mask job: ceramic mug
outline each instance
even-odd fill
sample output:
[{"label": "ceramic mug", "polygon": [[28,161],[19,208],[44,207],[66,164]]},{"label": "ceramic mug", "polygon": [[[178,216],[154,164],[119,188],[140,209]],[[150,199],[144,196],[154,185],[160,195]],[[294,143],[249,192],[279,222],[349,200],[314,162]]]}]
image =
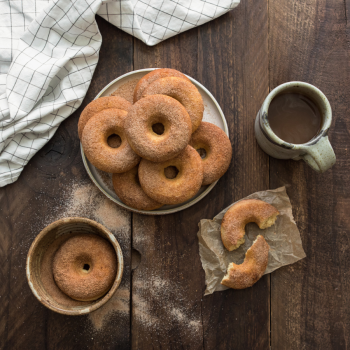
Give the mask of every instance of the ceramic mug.
[{"label": "ceramic mug", "polygon": [[[282,159],[292,159],[297,160],[302,159],[314,170],[321,173],[332,167],[336,161],[336,157],[327,135],[332,121],[332,112],[330,104],[325,95],[317,88],[310,84],[296,81],[283,84],[277,87],[269,93],[257,115],[255,123],[255,134],[259,145],[266,153],[275,158]],[[272,130],[269,124],[268,116],[268,112],[271,101],[277,96],[285,93],[296,93],[301,94],[309,98],[318,106],[322,116],[322,123],[320,131],[309,142],[302,144],[293,144],[280,139]]]}]

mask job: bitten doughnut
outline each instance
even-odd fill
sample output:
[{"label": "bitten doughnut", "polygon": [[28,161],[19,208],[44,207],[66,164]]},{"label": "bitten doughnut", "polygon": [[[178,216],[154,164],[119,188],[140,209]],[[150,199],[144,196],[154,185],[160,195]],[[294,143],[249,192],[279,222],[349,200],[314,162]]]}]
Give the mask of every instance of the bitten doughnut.
[{"label": "bitten doughnut", "polygon": [[175,99],[181,103],[186,109],[191,119],[192,125],[192,133],[198,128],[201,122],[203,117],[204,107],[203,100],[200,94],[194,84],[193,84],[187,79],[176,77],[165,77],[157,80],[151,83],[143,92],[142,97],[144,97],[157,94],[166,95]]},{"label": "bitten doughnut", "polygon": [[[124,128],[124,123],[128,112],[118,109],[106,109],[94,115],[94,117],[89,120],[84,129],[82,139],[82,145],[86,156],[91,163],[97,168],[103,171],[111,173],[120,173],[125,172],[136,166],[140,162],[140,158],[131,148],[126,138]],[[107,141],[110,135],[118,135],[122,141],[118,148],[114,148],[110,147]]]},{"label": "bitten doughnut", "polygon": [[[192,126],[190,118],[186,110],[179,102],[172,98],[164,95],[153,95],[144,98],[135,103],[130,109],[125,124],[125,130],[128,141],[133,150],[141,157],[156,162],[162,162],[172,158],[179,154],[187,145],[190,139]],[[154,127],[158,125],[163,125],[164,131],[156,133]]]},{"label": "bitten doughnut", "polygon": [[101,297],[109,291],[115,279],[117,270],[117,261],[116,254],[113,248],[105,239],[93,234],[79,234],[69,239],[61,245],[54,257],[53,264],[53,273],[55,281],[61,290],[70,297],[76,300],[85,301],[95,300]]},{"label": "bitten doughnut", "polygon": [[141,99],[142,94],[146,87],[153,82],[158,79],[159,79],[172,76],[173,77],[177,77],[185,79],[189,81],[190,81],[184,74],[174,69],[171,69],[166,68],[162,69],[156,69],[151,72],[147,74],[142,78],[140,80],[136,86],[134,92],[134,103]]},{"label": "bitten doughnut", "polygon": [[101,97],[89,103],[85,108],[81,114],[79,119],[78,126],[78,134],[81,141],[83,130],[86,124],[89,120],[91,118],[97,113],[101,112],[103,110],[112,108],[115,109],[119,109],[123,110],[128,111],[132,104],[123,98],[116,96],[110,96],[106,97]]},{"label": "bitten doughnut", "polygon": [[197,130],[193,133],[189,144],[201,154],[203,153],[202,157],[204,177],[203,178],[203,185],[208,185],[219,179],[227,170],[230,164],[232,153],[232,147],[229,139],[223,130],[211,123],[206,122],[202,122]]},{"label": "bitten doughnut", "polygon": [[161,207],[163,204],[159,203],[148,196],[143,190],[140,184],[138,176],[138,165],[127,172],[120,174],[113,174],[112,178],[113,182],[113,186],[116,193],[123,203],[133,208],[140,210],[153,210]]},{"label": "bitten doughnut", "polygon": [[269,246],[265,240],[261,235],[258,235],[252,246],[247,250],[243,264],[237,265],[231,262],[228,267],[227,273],[221,282],[221,284],[234,289],[244,289],[252,286],[261,278],[265,271],[268,263],[268,258]]},{"label": "bitten doughnut", "polygon": [[[176,157],[165,162],[157,163],[142,159],[139,166],[139,177],[141,186],[148,196],[161,203],[168,204],[179,204],[191,198],[197,193],[201,186],[203,178],[203,167],[201,159],[199,155],[191,146],[187,146],[185,150]],[[175,173],[176,177],[172,178],[167,178],[165,172],[168,167],[174,167],[178,170]]]},{"label": "bitten doughnut", "polygon": [[275,223],[277,215],[279,215],[278,210],[273,206],[261,200],[253,199],[248,199],[240,201],[232,206],[224,215],[221,226],[221,235],[222,241],[226,249],[230,251],[237,249],[240,245],[244,243],[245,227],[247,223],[254,222],[258,225],[261,230],[270,227]]}]

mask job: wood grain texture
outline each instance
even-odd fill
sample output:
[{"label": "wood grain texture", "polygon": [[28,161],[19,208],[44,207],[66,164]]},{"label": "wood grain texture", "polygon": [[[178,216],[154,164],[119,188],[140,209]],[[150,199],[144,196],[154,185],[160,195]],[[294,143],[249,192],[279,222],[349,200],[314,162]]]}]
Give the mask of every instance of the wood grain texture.
[{"label": "wood grain texture", "polygon": [[[198,252],[197,226],[204,203],[202,201],[196,205],[179,213],[158,217],[144,216],[133,214],[133,248],[139,251],[141,255],[140,265],[133,271],[132,284],[132,349],[202,349],[203,343],[203,335],[201,317],[201,303],[203,283],[203,274]],[[197,79],[197,30],[191,30],[168,40],[154,47],[147,47],[139,41],[135,40],[135,54],[134,65],[135,69],[154,67],[167,67],[177,69]]]},{"label": "wood grain texture", "polygon": [[[261,151],[256,142],[253,129],[255,117],[268,91],[268,30],[267,1],[244,1],[233,11],[220,18],[220,21],[214,21],[203,26],[199,32],[199,79],[215,96],[223,110],[229,125],[230,137],[233,147],[233,157],[229,171],[219,182],[207,202],[206,210],[202,212],[202,218],[211,218],[231,203],[254,192],[267,189],[269,184],[268,156]],[[270,293],[269,276],[265,276],[251,288],[239,291],[229,290],[204,297],[202,304],[205,349],[268,349],[270,344],[269,332],[270,322]]]},{"label": "wood grain texture", "polygon": [[337,157],[337,163],[332,169],[323,174],[314,173],[304,162],[285,161],[270,159],[270,188],[288,184],[292,185],[287,189],[292,201],[295,218],[302,235],[303,244],[307,258],[293,265],[280,269],[273,273],[271,279],[272,299],[271,332],[272,336],[271,345],[273,349],[346,349],[350,341],[350,298],[349,293],[350,279],[349,220],[350,202],[349,198],[350,188],[349,175],[350,159],[349,154],[350,134],[350,120],[348,114],[350,105],[349,90],[350,86],[349,65],[349,51],[346,34],[347,28],[345,6],[349,3],[342,1],[306,1],[270,0],[269,5],[270,29],[270,85],[271,89],[284,82],[295,80],[300,80],[313,84],[322,90],[330,101],[333,112],[333,121],[329,136]]},{"label": "wood grain texture", "polygon": [[[81,108],[61,125],[51,141],[32,158],[17,182],[0,189],[0,250],[1,295],[0,312],[0,349],[107,349],[130,349],[130,299],[131,243],[130,239],[131,223],[131,215],[123,210],[120,215],[124,220],[124,226],[119,229],[116,224],[109,227],[120,243],[123,251],[125,265],[123,279],[118,296],[124,304],[122,312],[114,312],[113,306],[116,305],[117,311],[121,309],[120,305],[110,304],[110,310],[103,309],[97,310],[93,316],[66,316],[55,313],[42,306],[29,289],[25,274],[25,261],[29,247],[36,235],[50,222],[61,217],[67,209],[67,199],[71,195],[72,183],[90,183],[82,162],[77,131],[77,122],[82,108],[95,97],[98,92],[114,78],[132,69],[133,39],[129,36],[98,17],[98,24],[104,40],[101,49],[99,63],[89,90]],[[100,328],[102,316],[109,312],[108,319]],[[83,208],[78,209],[76,213],[85,217]]]}]

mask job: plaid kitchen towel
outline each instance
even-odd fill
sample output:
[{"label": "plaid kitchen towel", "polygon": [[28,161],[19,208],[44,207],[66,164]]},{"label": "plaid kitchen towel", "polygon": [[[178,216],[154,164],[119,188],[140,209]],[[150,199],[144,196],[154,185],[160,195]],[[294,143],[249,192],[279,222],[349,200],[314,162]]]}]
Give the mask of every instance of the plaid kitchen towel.
[{"label": "plaid kitchen towel", "polygon": [[102,40],[95,18],[96,13],[114,25],[141,40],[148,45],[154,45],[179,33],[202,24],[220,16],[237,6],[240,0],[77,0],[0,0],[0,187],[16,181],[24,167],[33,155],[46,144],[54,134],[60,123],[77,109],[85,96],[98,61],[98,56]]}]

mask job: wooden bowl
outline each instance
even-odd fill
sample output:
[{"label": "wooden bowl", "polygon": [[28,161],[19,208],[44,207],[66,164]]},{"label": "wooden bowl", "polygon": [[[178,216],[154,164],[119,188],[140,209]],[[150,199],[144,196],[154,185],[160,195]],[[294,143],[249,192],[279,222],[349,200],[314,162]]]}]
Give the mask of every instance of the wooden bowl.
[{"label": "wooden bowl", "polygon": [[[56,312],[68,315],[79,315],[86,314],[97,309],[103,305],[110,299],[117,289],[121,281],[124,267],[122,251],[114,235],[102,225],[92,220],[76,217],[65,218],[52,223],[42,230],[33,242],[29,250],[26,263],[26,274],[30,288],[35,296],[43,305]],[[111,288],[107,294],[97,300],[85,302],[75,301],[62,293],[53,281],[53,276],[51,277],[52,281],[50,288],[44,287],[47,279],[42,277],[42,262],[44,257],[50,246],[50,252],[55,245],[52,245],[55,241],[62,243],[73,235],[80,232],[96,234],[107,240],[114,247],[118,263],[116,278]],[[58,292],[61,296],[69,299],[69,303],[64,302],[56,296]],[[47,271],[53,272],[50,267]]]}]

